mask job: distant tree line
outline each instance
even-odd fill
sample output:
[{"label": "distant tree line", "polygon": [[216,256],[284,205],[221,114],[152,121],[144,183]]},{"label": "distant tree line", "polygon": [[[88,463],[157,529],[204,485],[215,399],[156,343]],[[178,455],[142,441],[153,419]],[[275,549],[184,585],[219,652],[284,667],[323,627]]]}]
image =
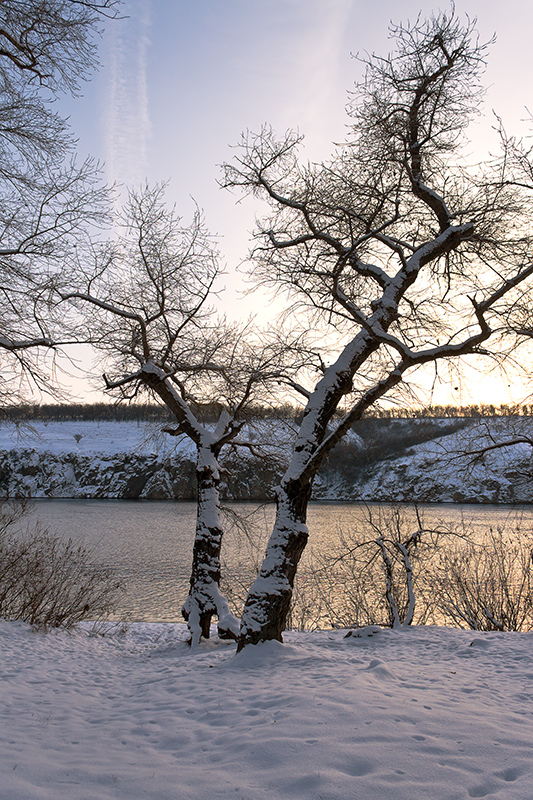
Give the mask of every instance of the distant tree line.
[{"label": "distant tree line", "polygon": [[96,403],[92,404],[25,404],[14,406],[2,407],[2,420],[15,422],[22,421],[127,421],[131,420],[146,421],[168,421],[172,417],[165,407],[152,404],[122,404]]},{"label": "distant tree line", "polygon": [[[13,422],[22,421],[121,421],[166,422],[174,418],[166,406],[150,403],[108,403],[74,404],[22,404],[0,407],[0,419]],[[249,416],[254,418],[294,420],[298,421],[302,411],[289,403],[274,407],[257,405],[250,408]],[[220,412],[220,405],[215,402],[203,404],[192,404],[196,415],[204,422],[213,422],[218,419]]]},{"label": "distant tree line", "polygon": [[[117,404],[111,403],[94,403],[92,404],[24,404],[2,407],[0,420],[15,421],[123,421],[166,422],[172,419],[172,414],[165,406],[148,403]],[[457,406],[449,405],[432,405],[415,408],[368,409],[362,417],[368,419],[430,419],[459,418],[526,417],[533,416],[533,404],[482,404]],[[272,419],[300,422],[302,413],[299,407],[287,403],[275,407],[258,405],[251,408],[248,413],[255,418]],[[219,403],[208,403],[197,407],[196,412],[201,419],[206,422],[216,421],[220,412]]]},{"label": "distant tree line", "polygon": [[368,418],[478,418],[528,416],[533,416],[533,404],[478,404],[457,406],[453,405],[433,405],[410,408],[391,408],[385,409],[373,408],[368,410],[363,416]]}]

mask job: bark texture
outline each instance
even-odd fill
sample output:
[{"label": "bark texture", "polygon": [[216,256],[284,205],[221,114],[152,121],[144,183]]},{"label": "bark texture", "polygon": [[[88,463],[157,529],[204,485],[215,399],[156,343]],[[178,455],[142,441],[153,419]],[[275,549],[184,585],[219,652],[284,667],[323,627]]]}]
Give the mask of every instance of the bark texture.
[{"label": "bark texture", "polygon": [[219,495],[220,475],[216,458],[211,450],[205,452],[200,448],[197,470],[198,499],[196,529],[194,542],[189,594],[182,608],[182,612],[191,633],[191,645],[197,645],[201,638],[209,638],[212,619],[215,614],[218,618],[218,634],[223,638],[237,638],[239,627],[238,619],[231,613],[226,599],[220,592],[221,565],[220,561],[223,531],[220,521],[220,510]]},{"label": "bark texture", "polygon": [[308,540],[308,531],[306,523],[307,507],[311,492],[311,481],[304,484],[298,481],[293,481],[278,489],[276,519],[274,527],[260,572],[249,592],[243,613],[238,646],[238,652],[247,644],[256,644],[263,641],[274,639],[282,642],[282,635],[289,610],[297,567]]}]

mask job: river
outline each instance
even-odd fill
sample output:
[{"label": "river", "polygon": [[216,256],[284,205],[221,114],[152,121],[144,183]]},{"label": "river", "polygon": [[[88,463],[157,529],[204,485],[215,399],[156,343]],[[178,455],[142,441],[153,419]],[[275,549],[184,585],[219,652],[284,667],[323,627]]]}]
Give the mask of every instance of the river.
[{"label": "river", "polygon": [[[140,621],[181,621],[180,608],[187,591],[194,531],[196,507],[194,503],[93,500],[65,500],[33,500],[31,519],[36,520],[63,539],[71,538],[90,550],[95,561],[112,566],[125,585],[116,615]],[[237,594],[243,595],[264,550],[274,515],[274,505],[232,504],[228,510],[246,523],[247,533],[231,517],[226,520],[229,529],[224,550],[224,572],[238,588]],[[331,554],[340,544],[341,539],[362,528],[370,513],[375,523],[387,516],[391,507],[384,504],[311,503],[309,510],[308,521],[310,541],[301,565],[303,574],[324,551]],[[522,526],[533,530],[533,508],[529,506],[465,506],[446,504],[428,504],[419,506],[426,526],[436,526],[440,524],[465,525],[478,530],[480,537],[490,527],[495,529],[520,515]],[[414,507],[404,506],[403,513],[415,524]]]}]

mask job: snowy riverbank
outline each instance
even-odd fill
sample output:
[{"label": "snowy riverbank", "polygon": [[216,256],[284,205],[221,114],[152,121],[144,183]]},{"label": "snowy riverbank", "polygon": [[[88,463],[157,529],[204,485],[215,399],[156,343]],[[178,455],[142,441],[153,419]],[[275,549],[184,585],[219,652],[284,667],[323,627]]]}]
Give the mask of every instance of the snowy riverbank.
[{"label": "snowy riverbank", "polygon": [[122,635],[90,636],[85,632],[38,634],[21,624],[1,622],[0,692],[2,797],[17,800],[254,800],[462,800],[487,796],[496,800],[524,800],[531,796],[533,765],[531,634],[484,633],[432,627],[380,632],[370,637],[344,639],[344,631],[286,634],[287,644],[272,643],[250,648],[234,657],[235,645],[213,639],[192,653],[184,641],[183,625],[134,624]]}]

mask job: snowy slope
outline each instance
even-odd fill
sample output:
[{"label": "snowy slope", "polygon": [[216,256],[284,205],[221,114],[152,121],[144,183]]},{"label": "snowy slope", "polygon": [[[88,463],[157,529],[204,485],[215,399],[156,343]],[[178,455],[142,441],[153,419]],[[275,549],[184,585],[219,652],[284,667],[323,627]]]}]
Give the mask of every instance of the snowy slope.
[{"label": "snowy slope", "polygon": [[[161,425],[132,421],[51,421],[47,422],[33,421],[26,424],[17,425],[7,422],[0,423],[0,450],[31,449],[39,453],[48,452],[58,455],[73,453],[81,455],[95,454],[110,455],[125,453],[164,455],[175,451],[185,455],[193,453],[194,447],[187,437],[174,438],[160,434]],[[78,436],[82,437],[77,441]]]},{"label": "snowy slope", "polygon": [[[319,499],[337,499],[366,501],[491,503],[533,503],[533,419],[524,418],[517,421],[496,418],[477,422],[460,431],[411,447],[402,456],[377,462],[369,466],[365,474],[350,482],[343,479],[340,473],[336,473],[334,463],[328,473],[318,479],[313,496]],[[514,446],[491,450],[476,462],[468,454],[483,446],[492,446],[496,442],[515,439],[531,437],[531,445],[524,441]]]},{"label": "snowy slope", "polygon": [[[513,438],[513,431],[506,429],[505,421],[496,420],[489,425],[484,421],[465,430],[413,447],[409,453],[401,458],[379,464],[359,487],[362,499],[394,499],[399,501],[508,503],[533,501],[533,485],[529,477],[533,449],[531,445],[522,444],[490,451],[479,461],[473,462],[471,457],[462,454],[472,452],[484,445]],[[527,427],[531,430],[531,421],[527,419]]]},{"label": "snowy slope", "polygon": [[[21,497],[149,499],[191,499],[195,497],[195,448],[188,436],[172,437],[161,432],[162,425],[132,422],[38,422],[27,425],[0,424],[0,497]],[[249,449],[242,449],[238,455],[228,454],[234,463],[228,473],[227,486],[223,488],[223,496],[229,499],[263,499],[278,480],[279,469],[251,455]],[[282,456],[287,454],[291,432],[281,423],[266,425],[266,435],[256,426],[243,428],[242,437],[256,445],[259,440],[267,453],[274,451]]]},{"label": "snowy slope", "polygon": [[287,634],[287,644],[271,643],[248,648],[234,657],[235,645],[214,640],[191,652],[183,640],[183,625],[134,624],[123,636],[89,637],[86,632],[37,634],[21,624],[1,622],[2,654],[0,661],[0,728],[1,796],[7,800],[365,800],[467,800],[486,796],[494,800],[527,800],[533,796],[532,634],[486,633],[427,627],[343,639],[343,631]]},{"label": "snowy slope", "polygon": [[[88,455],[92,454],[113,455],[127,453],[164,456],[178,454],[184,457],[194,457],[195,446],[187,436],[173,437],[161,431],[169,424],[131,421],[52,421],[44,422],[39,420],[21,424],[15,424],[6,421],[0,422],[0,450],[31,449],[41,453]],[[287,453],[292,437],[292,425],[278,420],[253,423],[244,427],[240,438],[254,442],[262,441],[266,446],[273,445]]]},{"label": "snowy slope", "polygon": [[[193,499],[195,495],[194,474],[194,448],[187,437],[171,437],[160,433],[161,426],[134,422],[35,422],[29,427],[0,424],[0,496],[169,499]],[[364,473],[351,479],[346,477],[346,463],[337,464],[334,450],[325,471],[317,476],[313,497],[324,500],[371,501],[493,503],[533,502],[532,446],[527,443],[489,452],[479,463],[471,464],[460,453],[484,443],[518,434],[533,436],[532,420],[527,418],[511,423],[507,420],[485,420],[462,430],[412,447],[400,457],[373,462]],[[226,500],[271,500],[281,471],[243,449],[231,455],[221,493]],[[281,455],[286,458],[290,450],[291,432],[267,421],[263,431],[249,430],[243,434],[255,444],[269,437],[273,447],[281,443]],[[352,446],[364,448],[364,442],[355,434],[351,434]],[[346,459],[341,450],[339,460]]]}]

